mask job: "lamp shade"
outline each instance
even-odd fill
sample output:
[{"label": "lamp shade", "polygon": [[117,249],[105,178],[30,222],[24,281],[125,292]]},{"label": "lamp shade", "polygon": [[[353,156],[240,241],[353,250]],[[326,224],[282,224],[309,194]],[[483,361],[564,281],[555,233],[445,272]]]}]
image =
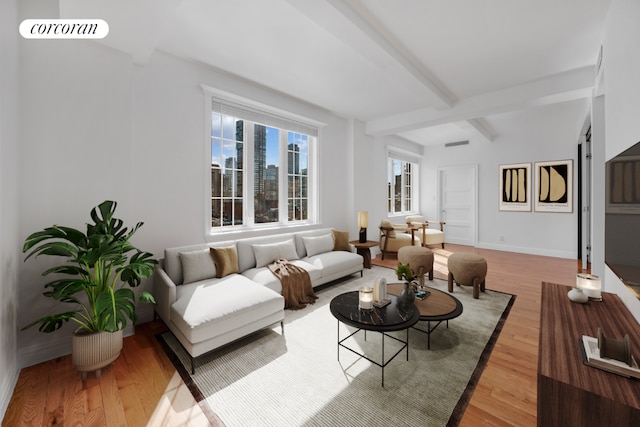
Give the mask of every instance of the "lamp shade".
[{"label": "lamp shade", "polygon": [[359,211],[358,214],[358,227],[363,228],[367,228],[368,226],[368,212],[366,211]]},{"label": "lamp shade", "polygon": [[581,289],[590,299],[595,300],[602,300],[601,291],[601,281],[599,277],[594,275],[580,273],[582,274],[577,274],[576,284],[577,282],[577,288]]}]

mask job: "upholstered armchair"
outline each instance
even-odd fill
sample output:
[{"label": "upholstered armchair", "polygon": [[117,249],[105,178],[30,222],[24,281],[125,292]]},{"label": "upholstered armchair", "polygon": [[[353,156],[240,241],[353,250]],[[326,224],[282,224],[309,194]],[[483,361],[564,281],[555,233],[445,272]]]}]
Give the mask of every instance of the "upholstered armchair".
[{"label": "upholstered armchair", "polygon": [[412,225],[416,227],[415,235],[420,239],[422,246],[426,246],[440,244],[443,249],[444,247],[445,238],[444,229],[445,222],[439,221],[427,220],[421,215],[413,215],[405,217],[407,225]]},{"label": "upholstered armchair", "polygon": [[382,220],[380,226],[380,238],[379,243],[382,253],[382,260],[389,253],[397,253],[401,247],[414,245],[419,246],[421,245],[421,239],[415,234],[417,231],[417,227],[410,226],[402,224],[393,224],[387,220]]}]

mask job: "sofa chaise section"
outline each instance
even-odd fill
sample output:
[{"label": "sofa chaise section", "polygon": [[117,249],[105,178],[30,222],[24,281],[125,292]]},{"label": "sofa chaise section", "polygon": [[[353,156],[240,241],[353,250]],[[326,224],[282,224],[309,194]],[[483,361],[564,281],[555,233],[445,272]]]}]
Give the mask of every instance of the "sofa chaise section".
[{"label": "sofa chaise section", "polygon": [[[195,358],[261,329],[280,323],[283,329],[284,301],[280,282],[267,266],[277,258],[291,258],[290,262],[308,271],[313,288],[359,271],[363,273],[363,258],[352,250],[334,250],[332,229],[324,228],[309,231],[235,240],[210,244],[202,244],[165,249],[165,255],[157,268],[154,285],[154,295],[156,299],[156,313],[165,323],[191,357],[191,371],[195,370]],[[210,248],[230,248],[237,253],[237,271],[220,277],[210,253]]]}]

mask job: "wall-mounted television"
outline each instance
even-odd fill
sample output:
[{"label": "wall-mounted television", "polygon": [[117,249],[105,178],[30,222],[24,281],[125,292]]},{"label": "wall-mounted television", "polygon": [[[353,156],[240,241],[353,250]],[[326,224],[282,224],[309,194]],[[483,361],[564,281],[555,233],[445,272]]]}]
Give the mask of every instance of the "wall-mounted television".
[{"label": "wall-mounted television", "polygon": [[614,273],[640,298],[640,141],[618,155],[606,162],[605,191],[605,262]]}]

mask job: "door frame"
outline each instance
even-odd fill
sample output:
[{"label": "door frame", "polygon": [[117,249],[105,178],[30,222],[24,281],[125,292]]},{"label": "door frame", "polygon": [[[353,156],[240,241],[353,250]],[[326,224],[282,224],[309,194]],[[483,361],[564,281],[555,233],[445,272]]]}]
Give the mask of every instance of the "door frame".
[{"label": "door frame", "polygon": [[[473,182],[471,192],[473,195],[473,201],[470,202],[472,218],[471,222],[473,227],[472,236],[472,247],[478,247],[478,164],[473,164],[471,165],[447,166],[438,168],[437,181],[438,194],[437,198],[438,220],[447,222],[443,208],[444,204],[443,199],[444,192],[442,174],[447,171],[463,170],[470,171],[473,177]],[[446,230],[445,232],[445,241],[446,239]]]}]

